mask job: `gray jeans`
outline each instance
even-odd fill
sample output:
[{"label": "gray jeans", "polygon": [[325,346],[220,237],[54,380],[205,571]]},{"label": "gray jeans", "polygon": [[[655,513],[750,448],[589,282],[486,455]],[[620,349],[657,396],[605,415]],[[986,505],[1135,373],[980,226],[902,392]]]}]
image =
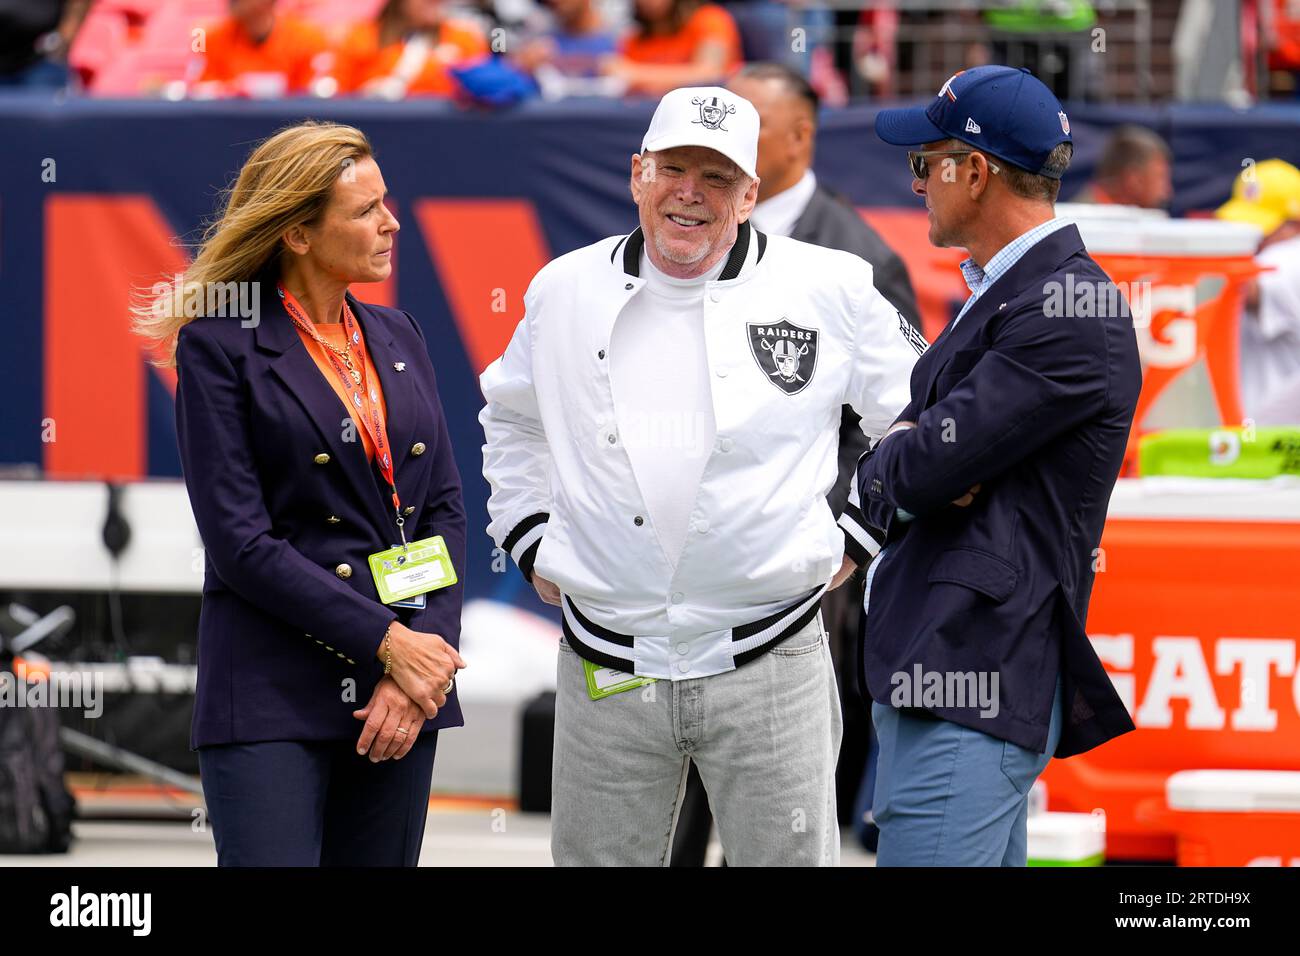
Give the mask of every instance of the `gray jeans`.
[{"label": "gray jeans", "polygon": [[666,866],[690,760],[698,767],[729,865],[838,865],[839,843],[835,795],[835,771],[842,732],[842,717],[826,633],[819,614],[809,625],[740,669],[698,679],[660,681],[593,702],[588,695],[581,658],[562,639],[559,654],[553,771],[552,852],[556,865]]}]

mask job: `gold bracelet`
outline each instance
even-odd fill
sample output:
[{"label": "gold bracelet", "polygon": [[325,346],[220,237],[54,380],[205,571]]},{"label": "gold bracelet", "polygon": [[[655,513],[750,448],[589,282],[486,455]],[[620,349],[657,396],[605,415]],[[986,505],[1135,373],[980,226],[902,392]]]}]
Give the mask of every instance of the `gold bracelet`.
[{"label": "gold bracelet", "polygon": [[386,676],[390,674],[392,668],[391,641],[390,633],[393,622],[390,622],[384,636],[385,650],[385,654],[384,675]]}]

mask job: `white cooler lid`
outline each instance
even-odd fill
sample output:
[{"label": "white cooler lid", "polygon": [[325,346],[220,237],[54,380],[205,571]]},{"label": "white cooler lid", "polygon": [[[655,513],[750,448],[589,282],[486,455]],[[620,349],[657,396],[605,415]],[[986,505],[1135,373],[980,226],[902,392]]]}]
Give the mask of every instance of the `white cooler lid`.
[{"label": "white cooler lid", "polygon": [[1035,860],[1050,860],[1073,861],[1086,859],[1105,852],[1105,816],[1086,813],[1060,812],[1044,812],[1029,816],[1027,820],[1027,858]]},{"label": "white cooler lid", "polygon": [[1129,205],[1085,202],[1071,203],[1057,202],[1055,206],[1057,216],[1075,221],[1083,219],[1098,220],[1169,219],[1168,213],[1161,209],[1152,209]]},{"label": "white cooler lid", "polygon": [[1209,219],[1170,219],[1157,216],[1136,216],[1121,218],[1093,214],[1071,214],[1064,204],[1056,206],[1058,216],[1072,221],[1077,225],[1088,252],[1093,255],[1145,255],[1195,258],[1218,256],[1253,256],[1262,237],[1261,231],[1247,224]]},{"label": "white cooler lid", "polygon": [[1190,770],[1173,773],[1166,782],[1166,800],[1169,807],[1176,810],[1245,812],[1256,811],[1300,812],[1300,771],[1224,770]]}]

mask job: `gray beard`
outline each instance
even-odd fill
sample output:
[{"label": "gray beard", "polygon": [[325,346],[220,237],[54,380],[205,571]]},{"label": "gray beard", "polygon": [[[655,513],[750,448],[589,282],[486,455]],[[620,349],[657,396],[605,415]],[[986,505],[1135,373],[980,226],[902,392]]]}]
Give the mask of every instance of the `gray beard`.
[{"label": "gray beard", "polygon": [[690,265],[699,262],[708,257],[713,250],[712,246],[706,245],[698,255],[686,257],[671,252],[661,234],[656,233],[655,244],[657,250],[663,259],[681,265]]}]

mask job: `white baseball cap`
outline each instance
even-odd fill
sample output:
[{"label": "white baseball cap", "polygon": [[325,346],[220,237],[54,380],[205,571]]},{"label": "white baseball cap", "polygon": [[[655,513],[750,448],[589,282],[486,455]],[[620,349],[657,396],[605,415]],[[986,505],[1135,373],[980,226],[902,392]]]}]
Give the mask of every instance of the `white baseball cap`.
[{"label": "white baseball cap", "polygon": [[751,178],[757,178],[755,172],[760,119],[755,107],[747,100],[722,87],[686,87],[671,91],[663,96],[656,109],[642,143],[641,153],[683,146],[700,146],[715,150],[733,161]]}]

